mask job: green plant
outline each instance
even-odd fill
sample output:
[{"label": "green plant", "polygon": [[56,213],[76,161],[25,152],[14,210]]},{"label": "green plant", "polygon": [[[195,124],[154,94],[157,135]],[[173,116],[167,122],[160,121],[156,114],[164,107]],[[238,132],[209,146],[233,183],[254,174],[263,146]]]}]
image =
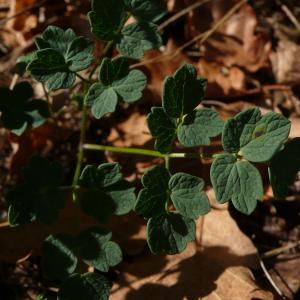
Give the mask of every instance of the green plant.
[{"label": "green plant", "polygon": [[[195,219],[208,213],[211,208],[204,187],[203,179],[184,173],[170,174],[170,162],[178,158],[212,159],[211,180],[218,202],[223,203],[231,201],[236,209],[245,214],[251,214],[263,196],[263,185],[261,175],[253,163],[268,164],[271,185],[277,198],[284,198],[300,167],[300,138],[288,141],[291,122],[281,115],[271,112],[263,116],[257,107],[240,113],[226,122],[222,121],[215,110],[207,108],[197,108],[204,98],[207,82],[204,78],[198,78],[196,68],[186,63],[173,76],[167,77],[163,84],[162,107],[153,107],[147,119],[149,129],[155,140],[155,150],[113,147],[86,143],[85,138],[89,108],[94,118],[102,118],[115,111],[119,102],[132,103],[140,99],[147,82],[146,76],[139,70],[131,69],[128,58],[141,59],[146,51],[160,46],[162,42],[154,24],[166,13],[160,0],[94,0],[89,15],[92,33],[106,42],[100,58],[93,58],[93,43],[83,37],[77,37],[71,29],[65,31],[50,25],[36,41],[38,50],[19,59],[15,70],[20,74],[28,73],[43,85],[47,94],[53,90],[69,88],[74,85],[77,76],[82,85],[83,106],[77,164],[75,168],[73,182],[68,186],[62,186],[62,169],[58,163],[52,163],[37,154],[33,156],[24,170],[24,182],[11,190],[6,196],[8,207],[8,219],[11,226],[19,226],[36,220],[50,225],[56,222],[60,211],[65,205],[64,191],[71,191],[76,206],[100,224],[108,224],[113,215],[124,215],[134,209],[136,213],[147,220],[147,241],[152,253],[176,254],[184,251],[188,243],[195,240]],[[111,240],[113,233],[101,227],[93,227],[77,234],[53,233],[43,241],[41,263],[44,277],[61,282],[58,294],[58,300],[95,299],[105,300],[109,297],[110,283],[105,274],[108,270],[121,262],[122,254],[120,247]],[[13,89],[1,88],[2,101],[0,105],[2,125],[18,135],[42,125],[51,115],[50,103],[42,100],[33,100],[33,90],[28,82],[20,82]],[[84,152],[93,150],[159,157],[165,159],[165,166],[155,166],[144,173],[141,179],[143,187],[136,198],[133,184],[123,179],[119,163],[103,163],[98,167],[90,165],[83,167]],[[225,153],[210,155],[198,151],[199,147],[210,145],[211,139],[220,135]],[[172,152],[173,146],[177,140],[182,146],[195,148],[194,152],[182,153]],[[81,274],[82,263],[95,268],[99,272]],[[112,59],[106,56],[114,45],[120,54]],[[95,82],[94,75],[99,65],[99,76]],[[132,15],[135,21],[127,25],[127,21]],[[48,299],[42,295],[37,299]]]}]

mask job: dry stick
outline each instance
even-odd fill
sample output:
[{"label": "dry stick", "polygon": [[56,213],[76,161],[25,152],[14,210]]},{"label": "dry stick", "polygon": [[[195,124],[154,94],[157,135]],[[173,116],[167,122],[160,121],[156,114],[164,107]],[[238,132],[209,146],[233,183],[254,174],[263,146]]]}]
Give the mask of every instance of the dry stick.
[{"label": "dry stick", "polygon": [[170,53],[164,54],[158,57],[147,60],[144,61],[130,66],[132,67],[130,68],[134,68],[146,65],[147,64],[159,62],[165,60],[169,60],[177,56],[181,53],[181,51],[199,41],[199,44],[202,44],[212,35],[234,15],[242,6],[248,2],[248,0],[241,0],[241,1],[232,7],[227,14],[223,17],[209,30],[196,36],[191,40],[179,47],[176,51],[171,54]]},{"label": "dry stick", "polygon": [[157,31],[161,31],[162,30],[169,25],[174,22],[178,19],[180,18],[191,11],[192,11],[201,6],[211,1],[212,0],[202,0],[195,3],[180,11],[168,19],[167,20],[157,27]]},{"label": "dry stick", "polygon": [[282,253],[298,247],[300,246],[300,241],[298,241],[298,242],[284,246],[268,251],[262,254],[261,257],[263,259],[270,258],[274,256],[276,256]]},{"label": "dry stick", "polygon": [[299,22],[292,12],[287,6],[283,4],[282,6],[281,4],[281,9],[286,15],[296,28],[299,32],[300,30],[300,24]]},{"label": "dry stick", "polygon": [[43,0],[26,8],[18,12],[13,15],[0,20],[0,25],[2,25],[9,21],[10,20],[15,18],[32,10],[33,9],[37,8],[41,6],[48,1],[50,0]]}]

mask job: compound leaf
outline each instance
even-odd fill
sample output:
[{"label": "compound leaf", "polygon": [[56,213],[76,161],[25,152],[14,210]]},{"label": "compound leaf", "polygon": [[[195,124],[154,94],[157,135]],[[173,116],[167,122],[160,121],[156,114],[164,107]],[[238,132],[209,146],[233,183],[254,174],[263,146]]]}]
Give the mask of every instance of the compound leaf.
[{"label": "compound leaf", "polygon": [[188,243],[195,240],[195,224],[194,220],[185,217],[179,214],[175,213],[170,213],[161,215],[149,219],[147,226],[147,240],[151,251],[155,254],[160,253],[164,253],[172,255],[184,251]]},{"label": "compound leaf", "polygon": [[178,138],[181,144],[187,147],[205,146],[210,144],[210,138],[218,136],[222,131],[224,123],[219,117],[217,112],[213,110],[206,108],[194,111],[186,116],[183,122],[178,127]]},{"label": "compound leaf", "polygon": [[197,72],[194,66],[189,64],[185,64],[179,69],[178,69],[173,77],[167,77],[164,82],[163,87],[163,96],[162,105],[166,113],[169,117],[178,118],[182,118],[186,114],[191,113],[195,108],[203,99],[205,94],[205,90],[207,85],[207,80],[202,78],[197,79]]},{"label": "compound leaf", "polygon": [[49,279],[54,280],[58,279],[63,280],[67,278],[75,271],[77,264],[77,258],[74,252],[76,245],[76,240],[70,235],[61,233],[59,234],[51,235],[47,237],[44,241],[42,247],[42,259],[41,263],[44,276]]},{"label": "compound leaf", "polygon": [[120,247],[114,242],[110,241],[111,237],[111,232],[105,229],[95,227],[89,229],[85,231],[80,234],[78,239],[79,247],[79,254],[85,263],[94,267],[98,270],[102,272],[108,272],[109,268],[118,265],[122,260],[122,253]]},{"label": "compound leaf", "polygon": [[161,46],[162,42],[161,36],[157,33],[155,24],[143,22],[139,22],[137,23],[133,23],[128,25],[122,30],[121,35],[118,41],[116,46],[118,50],[121,54],[130,58],[136,59],[140,59],[144,57],[144,52],[150,50],[159,48]]},{"label": "compound leaf", "polygon": [[151,169],[145,172],[142,178],[142,183],[144,187],[139,193],[137,199],[135,206],[135,211],[140,215],[146,218],[150,218],[161,214],[165,212],[165,205],[169,197],[168,192],[168,182],[170,178],[170,174],[166,168],[160,166],[156,166]]},{"label": "compound leaf", "polygon": [[32,100],[33,94],[33,90],[31,86],[28,82],[20,82],[11,90],[8,88],[0,88],[1,100],[0,106],[1,116],[1,121],[5,128],[10,129],[14,133],[18,135],[22,135],[26,129],[31,128],[37,128],[45,123],[50,114],[47,102],[42,100]]},{"label": "compound leaf", "polygon": [[247,160],[255,162],[264,162],[270,160],[280,149],[283,143],[288,137],[291,125],[289,120],[283,116],[277,113],[271,112],[263,116],[262,117],[259,108],[254,108],[240,113],[232,119],[226,122],[223,131],[222,141],[224,150],[231,153],[236,153],[239,151]]},{"label": "compound leaf", "polygon": [[202,215],[207,214],[210,210],[210,204],[208,198],[206,194],[203,190],[204,186],[204,182],[201,178],[197,177],[184,173],[177,173],[172,176],[169,182],[169,189],[172,191],[170,196],[177,211],[182,215],[188,218],[195,219]]},{"label": "compound leaf", "polygon": [[109,296],[110,287],[110,283],[104,275],[95,273],[86,273],[84,274],[75,274],[68,278],[62,285],[59,291],[58,296],[58,300],[78,300],[87,299],[108,300]]},{"label": "compound leaf", "polygon": [[170,152],[173,143],[176,137],[176,131],[177,127],[176,120],[168,117],[164,112],[163,108],[157,107],[153,107],[150,114],[148,115],[147,120],[148,126],[152,136],[156,139],[155,145],[155,149],[164,154]]},{"label": "compound leaf", "polygon": [[263,188],[262,179],[258,170],[251,164],[247,161],[238,161],[234,155],[228,154],[221,154],[213,162],[210,173],[211,179],[216,194],[217,202],[224,203],[231,200],[235,208],[241,212],[249,215],[253,212],[257,205],[257,201],[262,199],[263,195]]},{"label": "compound leaf", "polygon": [[296,175],[300,169],[300,138],[296,138],[286,143],[284,149],[279,152],[272,158],[271,163],[269,167],[269,176],[272,187],[275,197],[280,199],[284,198],[287,194],[289,186],[294,182]]},{"label": "compound leaf", "polygon": [[92,0],[92,11],[88,14],[91,26],[91,30],[95,36],[103,40],[108,41],[115,40],[118,36],[118,32],[121,28],[126,18],[125,5],[124,7],[123,1],[117,0]]}]

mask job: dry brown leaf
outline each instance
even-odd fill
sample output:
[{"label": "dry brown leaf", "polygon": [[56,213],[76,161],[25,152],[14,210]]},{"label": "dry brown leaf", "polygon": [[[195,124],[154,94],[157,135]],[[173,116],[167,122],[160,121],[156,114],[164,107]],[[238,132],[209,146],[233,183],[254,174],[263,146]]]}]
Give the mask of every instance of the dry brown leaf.
[{"label": "dry brown leaf", "polygon": [[[139,258],[130,263],[123,264],[119,280],[113,287],[110,299],[115,300],[151,300],[178,300],[185,299],[194,300],[198,299],[213,300],[217,299],[230,300],[249,300],[255,298],[266,300],[273,300],[273,295],[269,292],[263,290],[258,287],[252,274],[248,267],[254,267],[257,263],[256,249],[251,242],[239,229],[228,213],[225,205],[220,208],[214,209],[205,218],[203,232],[203,250],[199,250],[191,243],[183,253],[174,256],[152,255]],[[213,192],[209,192],[210,199],[214,198]]]}]

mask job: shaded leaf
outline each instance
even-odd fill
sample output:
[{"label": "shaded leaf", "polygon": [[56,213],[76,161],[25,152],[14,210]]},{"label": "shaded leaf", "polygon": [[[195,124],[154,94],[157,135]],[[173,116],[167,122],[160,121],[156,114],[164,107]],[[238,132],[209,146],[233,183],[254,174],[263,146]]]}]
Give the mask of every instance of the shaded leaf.
[{"label": "shaded leaf", "polygon": [[43,243],[42,248],[42,258],[41,263],[44,276],[49,279],[54,280],[58,279],[63,280],[67,278],[75,271],[77,264],[77,258],[74,253],[74,249],[76,246],[76,242],[74,238],[70,235],[60,233],[62,234],[57,234],[48,236]]},{"label": "shaded leaf", "polygon": [[286,143],[284,149],[279,152],[272,158],[271,163],[269,167],[269,174],[270,180],[275,197],[280,199],[284,198],[287,194],[289,186],[294,182],[296,175],[300,169],[300,138],[296,138]]},{"label": "shaded leaf", "polygon": [[175,213],[171,213],[167,214],[161,215],[149,219],[147,226],[147,240],[151,251],[155,254],[160,253],[164,253],[172,255],[177,254],[184,251],[188,243],[195,240],[195,224],[194,220],[185,217]]},{"label": "shaded leaf", "polygon": [[170,152],[173,143],[176,137],[176,131],[177,125],[175,119],[170,119],[164,112],[163,108],[157,107],[153,107],[150,114],[148,115],[147,120],[148,126],[152,136],[156,139],[155,145],[155,149],[164,154]]}]

